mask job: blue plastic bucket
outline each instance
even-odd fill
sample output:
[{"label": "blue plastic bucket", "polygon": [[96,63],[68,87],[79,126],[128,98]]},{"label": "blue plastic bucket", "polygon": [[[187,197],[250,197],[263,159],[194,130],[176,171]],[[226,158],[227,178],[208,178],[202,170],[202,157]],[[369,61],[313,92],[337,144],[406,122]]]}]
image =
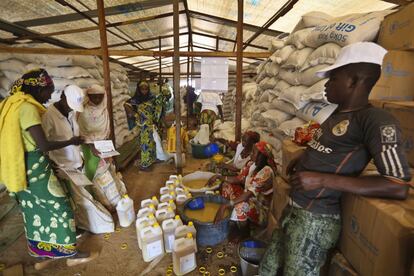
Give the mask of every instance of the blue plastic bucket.
[{"label": "blue plastic bucket", "polygon": [[[211,222],[207,223],[196,220],[192,220],[197,231],[196,236],[197,245],[202,247],[209,246],[214,246],[221,243],[227,239],[229,232],[229,224],[230,218],[228,217],[217,223]],[[217,195],[203,195],[195,198],[202,198],[204,202],[212,202],[217,203],[224,204],[228,203],[228,200],[221,196]],[[184,210],[190,207],[187,205],[194,199],[188,199],[180,209],[181,217],[186,224],[190,219],[184,214]]]}]

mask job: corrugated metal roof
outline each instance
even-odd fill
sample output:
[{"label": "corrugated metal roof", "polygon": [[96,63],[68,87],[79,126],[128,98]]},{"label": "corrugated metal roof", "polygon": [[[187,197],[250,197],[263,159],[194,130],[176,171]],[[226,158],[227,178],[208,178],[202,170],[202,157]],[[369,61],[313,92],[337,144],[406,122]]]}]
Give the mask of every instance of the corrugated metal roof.
[{"label": "corrugated metal roof", "polygon": [[[39,1],[17,0],[0,1],[0,18],[5,21],[27,26],[29,30],[41,33],[48,33],[90,27],[97,27],[98,18],[92,15],[93,23],[90,19],[78,15],[76,10],[90,14],[97,9],[96,0],[63,0],[57,1],[47,0]],[[321,11],[336,16],[352,13],[387,9],[395,5],[377,0],[344,0],[340,1],[324,0],[301,0],[285,15],[277,20],[269,29],[282,32],[290,32],[300,19],[301,15],[310,11]],[[132,50],[137,48],[158,50],[158,36],[172,35],[173,30],[172,16],[137,23],[108,28],[108,45],[123,44],[112,49],[127,50]],[[194,45],[193,49],[199,51],[216,50],[216,39],[210,36],[217,36],[225,38],[219,41],[218,51],[233,51],[236,42],[227,41],[236,39],[236,29],[234,22],[222,21],[216,19],[207,20],[200,18],[191,17],[191,31],[208,35],[193,34],[192,39]],[[111,13],[106,16],[107,23],[123,22],[129,20],[172,13],[172,1],[164,0],[104,0],[105,7],[111,9]],[[243,38],[245,42],[282,7],[290,0],[245,0],[244,9],[244,24],[250,24],[249,30],[244,29]],[[189,13],[196,12],[233,21],[237,21],[237,0],[187,0]],[[100,47],[98,30],[52,36],[54,38],[72,44],[87,48]],[[247,47],[245,51],[254,52],[265,51],[260,47],[268,47],[272,36],[261,34],[252,43],[252,47]],[[140,67],[145,65],[144,61],[157,61],[151,57],[135,57],[120,59],[124,62]],[[180,16],[180,33],[188,33],[187,18],[183,12]],[[162,38],[162,50],[173,48],[173,37]],[[181,50],[186,51],[189,40],[188,35],[181,35],[180,43]],[[0,30],[0,39],[9,39],[15,37],[11,33]],[[128,46],[128,42],[151,38],[156,39],[147,41]],[[179,10],[184,11],[184,5],[181,1]],[[249,62],[255,62],[255,59],[244,59]],[[65,6],[59,3],[65,2],[70,5]],[[169,59],[166,58],[162,60],[168,63]],[[77,19],[69,18],[77,15]],[[27,21],[36,19],[37,21]]]}]

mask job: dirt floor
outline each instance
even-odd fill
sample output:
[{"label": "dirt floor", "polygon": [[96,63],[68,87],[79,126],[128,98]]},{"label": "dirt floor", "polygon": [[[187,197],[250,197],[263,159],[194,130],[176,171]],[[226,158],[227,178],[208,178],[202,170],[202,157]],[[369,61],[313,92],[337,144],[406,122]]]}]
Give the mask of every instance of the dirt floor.
[{"label": "dirt floor", "polygon": [[[99,250],[100,254],[99,258],[87,264],[77,266],[68,268],[63,260],[56,261],[47,268],[40,272],[35,270],[33,265],[36,260],[29,256],[25,248],[26,244],[24,235],[20,237],[17,241],[4,251],[0,253],[0,263],[8,267],[18,264],[23,264],[24,275],[69,275],[74,276],[101,275],[139,275],[149,265],[143,261],[142,256],[137,244],[135,226],[131,225],[129,228],[123,228],[117,227],[117,231],[111,234],[109,239],[104,239],[104,235],[98,235],[84,234],[79,242],[79,248],[85,250]],[[174,164],[160,163],[155,165],[153,171],[149,172],[143,172],[139,171],[132,165],[122,172],[130,196],[134,201],[136,209],[142,199],[148,198],[154,195],[159,195],[159,188],[164,185],[170,174],[176,173]],[[240,267],[236,273],[230,273],[230,267],[239,263],[236,251],[237,247],[236,245],[226,242],[214,248],[212,253],[208,254],[202,247],[197,254],[197,262],[198,266],[196,270],[188,275],[203,275],[198,270],[199,266],[204,266],[210,273],[210,275],[219,275],[219,269],[222,268],[226,271],[224,275],[240,275]],[[166,254],[159,264],[146,275],[174,275],[166,273],[169,265],[173,263],[171,254]],[[209,161],[188,158],[184,170],[184,175],[203,168]],[[219,251],[224,252],[224,257],[220,259],[216,256]],[[128,245],[126,249],[121,248],[124,244]]]}]

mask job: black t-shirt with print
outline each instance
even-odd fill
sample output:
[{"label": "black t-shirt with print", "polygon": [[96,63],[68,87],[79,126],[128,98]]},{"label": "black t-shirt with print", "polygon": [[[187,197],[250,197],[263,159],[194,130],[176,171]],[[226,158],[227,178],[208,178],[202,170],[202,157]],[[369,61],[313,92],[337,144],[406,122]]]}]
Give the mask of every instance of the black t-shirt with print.
[{"label": "black t-shirt with print", "polygon": [[[296,171],[311,171],[325,173],[330,173],[347,176],[359,176],[372,158],[378,170],[382,175],[398,178],[406,181],[410,180],[409,167],[401,145],[401,131],[398,121],[390,114],[384,110],[370,106],[364,109],[352,112],[336,113],[324,122],[314,135],[301,159],[296,166]],[[324,214],[335,214],[340,213],[340,202],[341,192],[330,189],[319,189],[305,192],[294,191],[291,195],[293,201],[300,206],[312,212]]]}]

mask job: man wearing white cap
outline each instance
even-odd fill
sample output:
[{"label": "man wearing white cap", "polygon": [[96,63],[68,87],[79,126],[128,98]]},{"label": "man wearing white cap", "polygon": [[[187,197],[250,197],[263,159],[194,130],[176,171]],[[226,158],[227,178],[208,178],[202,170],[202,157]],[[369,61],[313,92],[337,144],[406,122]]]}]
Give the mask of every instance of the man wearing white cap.
[{"label": "man wearing white cap", "polygon": [[[68,85],[64,90],[59,101],[49,106],[42,118],[42,125],[47,137],[56,141],[63,140],[67,140],[67,137],[78,136],[79,134],[78,116],[77,112],[83,112],[86,94],[81,88],[75,85]],[[58,169],[57,173],[60,178],[65,181],[70,191],[71,197],[74,202],[75,219],[77,227],[95,233],[102,233],[104,228],[105,232],[111,232],[114,226],[111,214],[97,201],[92,196],[81,183],[73,183],[62,170]],[[49,152],[49,156],[56,164],[59,168],[63,169],[76,170],[80,173],[84,173],[84,163],[81,154],[81,150],[80,146],[67,146],[67,147]]]},{"label": "man wearing white cap", "polygon": [[[409,167],[401,145],[401,131],[398,121],[383,109],[374,108],[368,101],[370,91],[380,77],[382,60],[387,51],[373,42],[360,42],[344,47],[333,65],[317,73],[320,77],[330,77],[325,86],[327,100],[338,105],[337,110],[325,121],[314,135],[303,155],[290,166],[290,184],[292,188],[290,204],[284,211],[281,221],[281,229],[274,232],[271,243],[261,263],[259,276],[276,275],[278,269],[283,269],[285,275],[319,275],[319,271],[325,261],[329,249],[333,248],[338,240],[341,229],[341,208],[340,203],[341,193],[346,192],[365,196],[398,199],[406,199],[408,192],[408,186],[405,182],[410,180]],[[372,158],[381,176],[360,176],[361,173]]]},{"label": "man wearing white cap", "polygon": [[[78,127],[76,112],[83,112],[84,108],[85,92],[79,87],[75,85],[67,85],[64,90],[59,101],[49,106],[42,118],[42,123],[46,136],[50,139],[54,139],[58,141],[69,139],[74,136],[79,136],[79,125]],[[59,167],[63,167],[71,169],[80,169],[83,165],[83,161],[80,152],[80,147],[72,145],[61,149],[49,152],[49,156]]]}]

